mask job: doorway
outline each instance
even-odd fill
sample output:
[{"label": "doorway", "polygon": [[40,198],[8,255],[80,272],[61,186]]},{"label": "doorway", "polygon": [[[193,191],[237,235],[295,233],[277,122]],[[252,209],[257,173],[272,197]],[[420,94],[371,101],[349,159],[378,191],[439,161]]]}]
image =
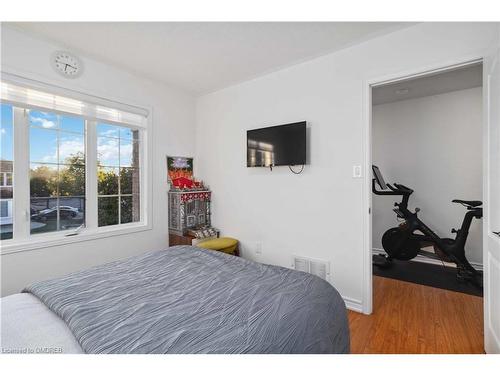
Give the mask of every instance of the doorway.
[{"label": "doorway", "polygon": [[[368,225],[370,255],[375,257],[388,256],[381,239],[390,228],[397,228],[405,220],[393,212],[395,202],[401,202],[401,196],[390,195],[384,196],[372,195],[372,164],[377,165],[393,188],[396,182],[412,189],[407,208],[412,212],[419,208],[418,217],[441,238],[455,238],[456,233],[450,233],[451,228],[460,229],[465,213],[474,208],[452,203],[454,199],[482,201],[483,187],[483,89],[482,60],[478,59],[421,73],[371,83],[369,87],[369,102],[370,126],[368,134],[366,183],[370,188],[367,199],[371,213]],[[372,265],[372,257],[366,261],[368,280],[367,284],[368,294],[376,300],[382,294],[377,285],[385,284],[387,289],[388,282],[374,282],[372,278],[380,278],[460,293],[481,296],[482,290],[475,287],[470,288],[456,280],[456,265],[433,243],[422,244],[422,250],[433,253],[435,257],[429,257],[418,254],[406,260],[393,259],[387,268]],[[465,248],[466,257],[476,270],[482,271],[482,220],[477,217],[472,220]],[[369,300],[364,313],[370,313],[372,301],[375,314],[377,307],[377,301]],[[477,327],[482,333],[482,299],[481,311],[472,312],[481,320]]]}]

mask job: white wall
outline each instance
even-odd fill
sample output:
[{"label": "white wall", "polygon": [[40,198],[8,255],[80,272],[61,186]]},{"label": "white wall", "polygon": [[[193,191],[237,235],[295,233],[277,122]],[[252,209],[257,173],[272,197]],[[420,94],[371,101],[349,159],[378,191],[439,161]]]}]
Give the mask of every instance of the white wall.
[{"label": "white wall", "polygon": [[153,229],[148,231],[67,245],[24,252],[1,255],[1,265],[2,295],[8,295],[19,291],[30,282],[53,277],[89,267],[93,265],[129,256],[150,250],[161,249],[168,246],[166,161],[165,155],[192,155],[194,151],[194,97],[155,82],[141,78],[119,69],[99,62],[81,55],[85,68],[83,75],[79,79],[69,80],[58,76],[49,65],[49,58],[54,50],[64,48],[33,37],[2,25],[1,46],[1,70],[15,73],[52,84],[125,103],[153,107],[153,145],[152,160],[153,200]]},{"label": "white wall", "polygon": [[[363,298],[363,256],[364,246],[363,179],[352,179],[352,166],[364,164],[363,135],[363,120],[365,80],[453,62],[457,59],[472,58],[481,55],[494,37],[496,26],[492,24],[420,24],[308,62],[298,65],[201,97],[197,103],[195,172],[198,176],[208,182],[213,190],[213,223],[226,234],[242,240],[243,256],[276,265],[289,266],[292,254],[304,255],[332,261],[332,282],[352,307],[360,308]],[[310,127],[310,163],[301,175],[294,175],[285,166],[273,169],[246,168],[246,129],[307,119]],[[263,250],[259,257],[252,251],[255,242],[261,242]]]},{"label": "white wall", "polygon": [[[401,101],[374,106],[372,114],[372,162],[380,167],[386,181],[402,183],[414,189],[410,202],[410,208],[421,207],[419,217],[441,237],[455,237],[450,232],[451,228],[459,228],[466,210],[463,206],[451,203],[451,199],[482,200],[482,88],[478,87],[439,95]],[[384,196],[373,196],[373,248],[382,249],[381,240],[383,234],[387,229],[399,225],[392,210],[398,197]],[[468,260],[482,265],[482,220],[473,220],[466,248]]]}]

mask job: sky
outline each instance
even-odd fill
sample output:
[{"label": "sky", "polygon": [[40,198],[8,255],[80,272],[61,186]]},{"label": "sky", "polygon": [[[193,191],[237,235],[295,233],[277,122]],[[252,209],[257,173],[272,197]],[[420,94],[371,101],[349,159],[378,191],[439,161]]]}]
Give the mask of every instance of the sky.
[{"label": "sky", "polygon": [[[61,164],[65,163],[66,158],[79,152],[83,153],[85,148],[84,125],[84,120],[79,118],[69,116],[52,114],[39,111],[31,110],[29,114],[30,132],[30,161],[32,165],[51,164]],[[133,132],[128,128],[105,124],[97,124],[98,159],[101,166],[122,167],[132,166],[132,153],[134,145]],[[13,116],[12,107],[3,103],[0,108],[1,112],[0,121],[0,132],[1,140],[0,157],[4,160],[13,160]]]},{"label": "sky", "polygon": [[12,129],[12,108],[2,103],[0,106],[0,159],[5,160],[12,160]]}]

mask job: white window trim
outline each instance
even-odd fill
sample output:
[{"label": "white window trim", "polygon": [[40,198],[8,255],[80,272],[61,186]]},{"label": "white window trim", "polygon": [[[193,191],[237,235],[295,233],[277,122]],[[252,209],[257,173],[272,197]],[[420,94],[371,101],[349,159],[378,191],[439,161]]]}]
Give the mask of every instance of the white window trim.
[{"label": "white window trim", "polygon": [[[3,80],[22,85],[39,89],[53,94],[104,105],[111,106],[124,110],[136,111],[140,107],[144,113],[148,113],[145,126],[138,129],[140,137],[140,167],[141,180],[140,199],[141,221],[137,222],[99,227],[97,225],[97,142],[95,122],[87,119],[87,123],[94,122],[94,126],[87,126],[86,143],[86,226],[77,235],[67,236],[75,230],[67,230],[41,234],[29,235],[30,210],[29,173],[29,127],[26,118],[23,113],[24,126],[14,126],[14,174],[13,185],[14,239],[3,240],[0,249],[0,255],[70,244],[78,242],[95,240],[108,237],[124,235],[152,229],[152,150],[152,131],[153,111],[151,107],[124,104],[67,89],[1,72]],[[23,109],[18,109],[13,116],[21,116]],[[50,109],[51,112],[63,113]]]}]

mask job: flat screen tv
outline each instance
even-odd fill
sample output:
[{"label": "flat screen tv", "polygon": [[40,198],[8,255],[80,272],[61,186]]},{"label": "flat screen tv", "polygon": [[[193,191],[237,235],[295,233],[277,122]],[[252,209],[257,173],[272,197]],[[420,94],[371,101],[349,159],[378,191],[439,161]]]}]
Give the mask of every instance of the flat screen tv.
[{"label": "flat screen tv", "polygon": [[302,165],[306,164],[306,121],[250,130],[247,131],[247,167],[261,167],[284,166]]}]

